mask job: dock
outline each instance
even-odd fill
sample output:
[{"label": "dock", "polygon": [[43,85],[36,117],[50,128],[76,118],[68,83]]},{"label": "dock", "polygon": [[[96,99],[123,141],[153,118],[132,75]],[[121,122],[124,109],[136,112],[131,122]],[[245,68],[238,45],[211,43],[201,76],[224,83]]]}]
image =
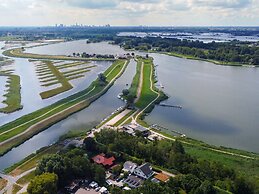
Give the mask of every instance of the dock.
[{"label": "dock", "polygon": [[169,129],[165,127],[161,126],[157,124],[153,124],[152,126],[151,124],[151,128],[153,128],[160,131],[165,130],[170,131],[180,136],[181,137],[186,137],[186,135],[178,131],[171,129]]},{"label": "dock", "polygon": [[161,103],[158,105],[164,107],[168,107],[175,108],[182,109],[183,107],[179,105],[173,105]]}]

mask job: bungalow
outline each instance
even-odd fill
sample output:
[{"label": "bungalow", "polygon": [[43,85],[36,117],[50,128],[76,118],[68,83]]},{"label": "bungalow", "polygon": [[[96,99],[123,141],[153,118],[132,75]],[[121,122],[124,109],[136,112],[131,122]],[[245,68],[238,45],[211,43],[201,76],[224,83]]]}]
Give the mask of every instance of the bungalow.
[{"label": "bungalow", "polygon": [[149,179],[154,173],[150,164],[148,163],[144,163],[146,164],[143,164],[135,169],[134,172],[134,174],[144,179]]},{"label": "bungalow", "polygon": [[107,158],[104,153],[97,155],[92,158],[92,159],[96,164],[100,164],[104,166],[105,167],[110,167],[114,164],[115,158],[113,157]]}]

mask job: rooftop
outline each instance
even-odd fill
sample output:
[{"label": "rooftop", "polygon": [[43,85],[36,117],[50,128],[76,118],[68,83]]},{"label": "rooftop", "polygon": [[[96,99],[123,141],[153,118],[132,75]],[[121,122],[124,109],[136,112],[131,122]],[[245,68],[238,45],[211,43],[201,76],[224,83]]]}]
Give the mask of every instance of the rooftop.
[{"label": "rooftop", "polygon": [[97,155],[92,158],[93,161],[98,164],[102,164],[104,166],[112,166],[114,161],[115,161],[115,158],[114,157],[110,157],[110,158],[105,157],[105,154],[102,153],[102,154]]},{"label": "rooftop", "polygon": [[144,181],[141,179],[133,175],[130,175],[124,182],[130,186],[131,187],[135,188],[140,186]]},{"label": "rooftop", "polygon": [[167,175],[163,173],[158,173],[160,174],[155,175],[155,177],[153,177],[162,182],[167,182],[168,181],[170,177]]},{"label": "rooftop", "polygon": [[151,165],[148,163],[144,163],[146,164],[142,164],[141,166],[137,167],[147,176],[153,173]]}]

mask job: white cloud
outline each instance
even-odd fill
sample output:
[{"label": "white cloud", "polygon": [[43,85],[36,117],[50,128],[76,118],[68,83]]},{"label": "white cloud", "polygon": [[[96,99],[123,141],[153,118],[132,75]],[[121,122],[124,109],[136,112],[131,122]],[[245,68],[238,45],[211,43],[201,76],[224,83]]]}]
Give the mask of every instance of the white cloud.
[{"label": "white cloud", "polygon": [[77,22],[87,24],[104,24],[109,23],[113,25],[199,25],[259,25],[259,0],[1,0],[0,7],[0,17],[5,19],[0,19],[0,25],[52,25],[56,23],[62,23],[69,24]]}]

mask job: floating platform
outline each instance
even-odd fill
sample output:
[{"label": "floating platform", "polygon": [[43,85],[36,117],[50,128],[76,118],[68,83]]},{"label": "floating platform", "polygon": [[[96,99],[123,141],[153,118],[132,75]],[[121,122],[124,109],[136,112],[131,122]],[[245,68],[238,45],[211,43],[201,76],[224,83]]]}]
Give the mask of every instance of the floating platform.
[{"label": "floating platform", "polygon": [[161,103],[158,105],[164,107],[168,107],[175,108],[182,109],[183,107],[179,105],[173,105]]}]

